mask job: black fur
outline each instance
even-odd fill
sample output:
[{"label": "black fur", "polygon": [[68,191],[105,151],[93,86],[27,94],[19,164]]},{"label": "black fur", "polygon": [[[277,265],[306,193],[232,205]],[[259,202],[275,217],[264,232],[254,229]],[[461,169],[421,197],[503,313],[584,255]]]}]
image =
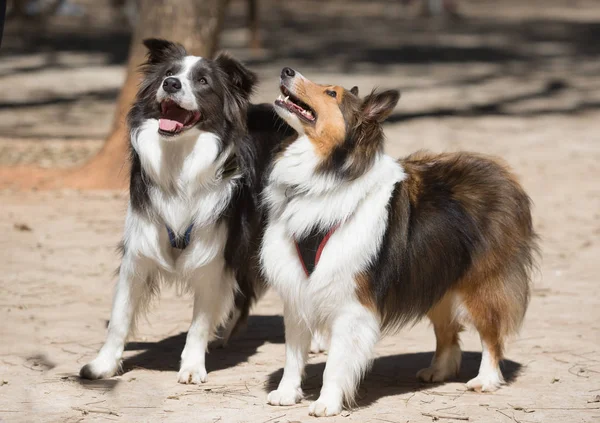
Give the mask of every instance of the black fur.
[{"label": "black fur", "polygon": [[296,247],[302,261],[303,266],[308,274],[312,274],[317,264],[317,254],[324,241],[333,231],[333,229],[322,229],[317,227],[312,229],[309,233],[302,238],[296,240]]},{"label": "black fur", "polygon": [[[264,214],[259,205],[259,196],[263,186],[262,175],[271,161],[277,145],[285,138],[296,133],[274,113],[272,105],[250,105],[249,100],[258,78],[240,63],[226,54],[220,54],[213,60],[200,60],[193,70],[195,81],[205,77],[207,84],[196,84],[194,88],[202,119],[197,124],[199,129],[217,134],[223,143],[222,152],[227,144],[234,144],[234,153],[228,159],[222,171],[224,175],[236,174],[240,176],[229,206],[220,218],[226,221],[229,229],[225,250],[226,265],[235,271],[240,289],[236,294],[236,305],[242,312],[243,318],[247,317],[249,308],[256,297],[256,285],[261,283],[256,254],[260,245],[260,239],[264,225]],[[164,40],[150,39],[143,42],[149,50],[146,62],[140,67],[144,77],[134,104],[128,116],[129,130],[135,130],[147,119],[160,117],[160,106],[156,100],[156,94],[168,69],[175,73],[182,67],[182,61],[187,54],[183,46]],[[138,154],[131,147],[130,201],[133,209],[139,213],[150,214],[149,188],[155,183],[144,173]]]},{"label": "black fur", "polygon": [[[207,84],[194,84],[194,93],[197,99],[202,117],[197,125],[198,129],[217,134],[222,140],[232,140],[244,135],[246,131],[246,121],[240,117],[245,115],[249,99],[257,80],[257,76],[234,59],[225,54],[221,54],[214,60],[200,60],[193,70],[194,79],[199,80],[205,77]],[[141,84],[134,104],[128,116],[128,123],[130,128],[139,127],[143,120],[150,118],[160,118],[160,106],[156,99],[156,95],[165,75],[169,71],[176,73],[180,70],[183,60],[187,54],[182,45],[163,40],[150,39],[143,42],[149,49],[146,62],[140,67],[144,77]]]},{"label": "black fur", "polygon": [[[431,189],[424,193],[417,203],[411,203],[404,183],[398,183],[390,200],[388,226],[376,260],[372,263],[368,271],[378,308],[383,314],[383,326],[401,325],[421,317],[453,286],[468,269],[471,264],[473,256],[482,240],[480,231],[473,219],[452,196],[451,186],[442,180],[425,182],[432,183]],[[425,174],[426,178],[433,179],[435,174]]]},{"label": "black fur", "polygon": [[401,94],[395,90],[380,92],[374,91],[362,100],[358,98],[358,87],[353,87],[351,91],[346,91],[339,106],[345,121],[345,138],[343,142],[335,146],[329,156],[321,164],[317,171],[321,173],[331,173],[344,180],[352,180],[358,178],[370,169],[376,157],[383,152],[385,137],[380,123],[384,121],[394,109]]},{"label": "black fur", "polygon": [[[537,246],[531,218],[530,199],[503,167],[489,159],[470,154],[461,153],[442,156],[428,155],[421,157],[419,153],[401,161],[409,178],[397,184],[388,206],[389,213],[388,226],[378,255],[367,271],[378,310],[382,315],[383,326],[399,326],[422,317],[437,303],[448,290],[456,286],[468,274],[478,274],[480,284],[500,273],[508,277],[515,274],[524,281],[533,264]],[[524,299],[526,309],[527,295]]]},{"label": "black fur", "polygon": [[239,323],[242,324],[248,316],[249,309],[256,297],[258,284],[264,284],[259,268],[258,253],[266,220],[266,211],[260,206],[260,195],[264,187],[267,168],[283,140],[297,134],[275,112],[271,104],[250,105],[247,114],[247,135],[241,139],[236,149],[239,168],[243,176],[243,182],[238,188],[225,217],[228,221],[229,233],[225,251],[226,264],[235,270],[238,284],[240,289],[235,298],[236,307],[243,312]]}]

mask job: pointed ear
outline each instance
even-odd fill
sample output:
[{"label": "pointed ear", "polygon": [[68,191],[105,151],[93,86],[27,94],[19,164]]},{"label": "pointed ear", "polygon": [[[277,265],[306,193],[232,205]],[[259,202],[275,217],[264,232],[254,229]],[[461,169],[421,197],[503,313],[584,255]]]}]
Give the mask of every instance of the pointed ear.
[{"label": "pointed ear", "polygon": [[357,86],[355,86],[351,88],[350,92],[356,96],[358,96],[359,92],[359,90]]},{"label": "pointed ear", "polygon": [[245,99],[248,99],[252,93],[257,82],[257,75],[251,71],[238,61],[225,53],[221,53],[216,57],[215,61],[220,68],[227,74],[232,85],[238,93],[242,95]]},{"label": "pointed ear", "polygon": [[399,91],[395,90],[389,90],[379,93],[374,91],[364,99],[361,108],[363,115],[367,120],[379,122],[380,123],[386,120],[392,112],[398,102],[400,95]]},{"label": "pointed ear", "polygon": [[187,54],[185,48],[180,44],[161,39],[150,38],[143,41],[144,46],[148,49],[148,64],[157,64],[175,56],[184,56]]}]

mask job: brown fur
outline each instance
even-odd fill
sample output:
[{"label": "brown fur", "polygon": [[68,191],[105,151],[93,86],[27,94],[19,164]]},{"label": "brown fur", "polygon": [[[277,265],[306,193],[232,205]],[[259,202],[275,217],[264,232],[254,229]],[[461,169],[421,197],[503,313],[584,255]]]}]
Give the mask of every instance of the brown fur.
[{"label": "brown fur", "polygon": [[[304,129],[306,134],[314,145],[318,154],[324,157],[328,157],[331,153],[335,146],[340,144],[345,138],[346,129],[344,116],[340,105],[344,104],[345,91],[342,87],[321,85],[313,83],[305,78],[296,77],[294,81],[293,88],[294,95],[301,100],[306,102],[315,111],[318,118],[314,125],[308,124],[304,124]],[[329,90],[337,93],[336,99],[332,97],[325,92]]]},{"label": "brown fur", "polygon": [[[420,152],[411,156],[404,161],[405,169],[412,177],[410,181],[418,181],[419,177],[417,167],[421,168],[431,166],[436,163],[445,162],[458,169],[466,169],[479,166],[493,166],[495,171],[489,180],[480,180],[476,178],[466,178],[453,185],[452,197],[486,230],[485,236],[487,248],[476,252],[470,270],[461,278],[456,290],[461,296],[477,328],[495,338],[503,337],[516,331],[524,315],[529,296],[529,286],[521,282],[529,275],[523,274],[520,267],[510,266],[513,262],[518,261],[522,250],[530,248],[532,230],[527,197],[523,192],[515,177],[503,164],[480,155],[460,153],[436,155]],[[409,190],[424,190],[428,187],[418,187],[409,182]],[[492,212],[488,201],[497,201],[497,205]]]},{"label": "brown fur", "polygon": [[459,334],[463,329],[463,325],[455,319],[455,314],[452,291],[441,299],[427,314],[433,325],[436,338],[436,348],[435,355],[440,356],[448,349],[459,345]]},{"label": "brown fur", "polygon": [[[414,290],[407,294],[404,288],[397,291],[393,283],[385,289],[385,297],[380,297],[379,308],[384,326],[406,321],[406,313],[412,314],[412,318],[419,318],[425,310],[433,324],[437,342],[437,354],[459,342],[458,334],[462,330],[452,298],[457,295],[489,351],[493,361],[498,362],[502,359],[505,338],[517,331],[524,317],[529,299],[529,286],[530,272],[537,249],[536,236],[532,227],[529,199],[518,183],[516,177],[500,162],[480,155],[465,153],[435,154],[418,152],[401,161],[407,177],[392,204],[396,212],[395,220],[406,222],[406,232],[396,242],[410,243],[410,233],[423,242],[410,256],[414,260],[426,260],[420,265],[414,262],[413,267],[418,274],[413,275]],[[464,222],[453,237],[464,235],[466,248],[453,250],[451,242],[444,239],[448,224],[459,216]],[[455,269],[448,269],[448,279],[440,281],[429,289],[424,286],[435,282],[422,280],[423,272],[419,270],[431,267],[441,272],[452,262]],[[430,261],[430,257],[441,257],[466,253],[470,259],[466,261]],[[421,312],[415,308],[416,297],[408,307],[406,302],[416,295],[420,296],[426,293],[429,298],[423,301]],[[428,239],[421,239],[416,224],[421,220],[420,215],[433,217],[421,221]],[[443,204],[451,205],[463,214],[445,216]],[[429,211],[430,203],[436,208]],[[370,284],[378,284],[372,278]]]},{"label": "brown fur", "polygon": [[[507,166],[498,160],[472,153],[433,154],[426,152],[418,152],[399,161],[406,174],[405,180],[396,184],[388,205],[388,225],[378,254],[367,268],[358,273],[355,278],[357,298],[364,307],[378,314],[383,330],[396,328],[427,315],[433,324],[437,341],[436,356],[450,348],[458,348],[462,323],[457,317],[466,313],[489,351],[493,365],[501,360],[506,337],[516,332],[522,322],[528,305],[530,292],[530,276],[537,252],[537,237],[533,229],[529,198]],[[378,154],[383,152],[383,132],[381,124],[392,112],[400,95],[396,91],[374,92],[361,100],[357,90],[345,91],[338,87],[317,85],[298,75],[294,80],[295,94],[316,112],[317,120],[314,124],[302,122],[306,133],[323,159],[318,172],[331,172],[343,180],[357,178],[369,170]],[[325,92],[334,88],[338,96],[337,101]]]},{"label": "brown fur", "polygon": [[356,295],[362,305],[367,308],[373,312],[377,312],[377,307],[375,299],[373,295],[370,281],[367,274],[360,273],[355,277],[356,291]]},{"label": "brown fur", "polygon": [[[314,122],[301,122],[304,132],[314,146],[317,153],[323,160],[317,172],[324,173],[335,173],[344,178],[351,179],[357,178],[370,168],[376,155],[383,151],[383,133],[380,123],[390,114],[398,99],[398,92],[387,92],[382,94],[394,93],[388,99],[388,103],[380,101],[379,95],[374,92],[363,100],[358,97],[358,87],[353,87],[350,91],[338,86],[317,84],[296,73],[288,86],[293,95],[311,107],[317,116]],[[333,90],[336,94],[335,98],[330,95]]]}]

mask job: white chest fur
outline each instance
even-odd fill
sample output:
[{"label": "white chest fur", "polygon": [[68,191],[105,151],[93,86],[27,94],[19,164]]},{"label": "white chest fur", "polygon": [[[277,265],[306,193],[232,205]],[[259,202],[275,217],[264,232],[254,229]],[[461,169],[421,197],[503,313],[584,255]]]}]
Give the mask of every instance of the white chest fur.
[{"label": "white chest fur", "polygon": [[[221,140],[214,134],[192,129],[173,140],[165,139],[158,134],[158,121],[150,118],[138,130],[132,131],[132,144],[139,156],[144,170],[153,183],[149,185],[149,194],[151,206],[150,218],[136,214],[131,209],[128,215],[126,229],[129,245],[134,244],[140,254],[156,262],[162,270],[182,276],[222,256],[227,236],[227,227],[217,220],[229,203],[236,181],[231,179],[221,180],[217,173],[230,152],[221,150]],[[168,238],[166,227],[171,228],[175,234],[183,235],[191,223],[193,226],[188,247],[183,251],[172,248]]]},{"label": "white chest fur", "polygon": [[[388,213],[387,206],[395,185],[405,177],[402,167],[390,157],[383,155],[379,157],[370,171],[354,181],[343,182],[314,175],[313,171],[316,161],[311,156],[312,147],[299,139],[275,166],[264,194],[271,213],[261,249],[261,261],[269,283],[274,286],[284,300],[286,307],[290,307],[314,329],[321,327],[345,304],[355,297],[355,276],[367,267],[378,252],[388,223]],[[299,260],[294,243],[294,238],[299,238],[317,224],[325,229],[340,224],[325,246],[318,264],[311,275],[307,277]],[[300,194],[288,198],[290,186],[299,187]]]}]

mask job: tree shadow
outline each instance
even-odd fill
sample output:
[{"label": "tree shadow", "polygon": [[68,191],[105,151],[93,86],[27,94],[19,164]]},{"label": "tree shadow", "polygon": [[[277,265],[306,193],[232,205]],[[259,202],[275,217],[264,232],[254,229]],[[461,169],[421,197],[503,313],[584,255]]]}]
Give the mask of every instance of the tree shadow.
[{"label": "tree shadow", "polygon": [[10,101],[0,102],[0,111],[10,109],[18,109],[34,107],[40,107],[54,105],[67,105],[76,103],[82,100],[99,101],[113,101],[118,97],[119,90],[115,89],[106,89],[104,90],[99,90],[89,91],[69,96],[54,96],[49,98],[21,101]]},{"label": "tree shadow", "polygon": [[[384,397],[404,394],[428,389],[442,384],[431,384],[419,382],[415,376],[418,370],[429,366],[434,352],[421,352],[386,356],[375,359],[372,368],[367,374],[358,391],[357,400],[359,406],[367,406]],[[326,363],[307,364],[305,378],[302,386],[307,398],[312,401],[317,399],[322,383],[322,376]],[[477,376],[482,353],[467,351],[462,353],[462,363],[460,372],[457,378],[452,381],[465,382]],[[512,383],[521,373],[523,367],[520,363],[506,359],[501,364],[503,374],[507,383]],[[267,392],[276,389],[283,373],[283,368],[270,374],[265,388]],[[455,395],[460,396],[463,392],[457,391]]]},{"label": "tree shadow", "polygon": [[[363,2],[348,0],[346,9],[336,15],[307,2],[268,14],[264,7],[260,23],[264,49],[269,53],[259,58],[250,58],[245,62],[250,66],[284,66],[291,59],[297,66],[326,66],[327,72],[362,73],[364,63],[383,73],[391,65],[432,65],[460,64],[466,66],[493,65],[484,76],[468,76],[432,86],[474,87],[511,75],[521,78],[543,75],[543,70],[556,59],[562,59],[569,67],[569,75],[594,77],[595,67],[580,66],[581,62],[600,59],[600,23],[553,18],[545,19],[536,18],[512,19],[496,18],[493,14],[478,16],[465,15],[458,24],[450,22],[442,23],[405,16],[400,11],[364,14],[356,13],[355,7],[365,7]],[[0,77],[17,73],[27,73],[33,77],[36,73],[51,68],[62,70],[66,65],[53,58],[55,52],[93,53],[103,55],[107,64],[121,64],[126,62],[129,50],[130,30],[118,25],[100,30],[83,25],[65,30],[57,26],[44,29],[8,24],[3,49],[3,57],[43,53],[48,55],[43,64],[21,64],[0,72]],[[504,110],[502,106],[528,100],[527,95],[521,95],[463,109],[433,108],[424,112],[398,114],[391,117],[391,122],[430,117],[468,117],[488,115],[515,115],[529,117],[544,114],[571,114],[599,108],[598,102],[586,101],[578,105],[511,112]],[[67,104],[89,95],[92,99],[113,101],[115,92],[81,93],[74,99],[57,96],[56,100],[12,101],[0,103],[1,110]],[[231,5],[225,29],[246,28],[245,7]],[[537,98],[554,94],[560,90],[538,92]],[[563,89],[573,91],[576,87],[563,81]]]},{"label": "tree shadow", "polygon": [[[600,23],[553,19],[536,19],[528,18],[516,20],[496,18],[492,15],[480,17],[466,15],[459,24],[450,22],[443,23],[420,19],[397,13],[364,14],[355,13],[354,6],[365,7],[360,1],[351,0],[347,2],[347,12],[335,15],[319,8],[295,6],[284,12],[268,13],[266,8],[262,10],[260,29],[264,33],[263,45],[269,52],[268,57],[247,60],[248,65],[264,64],[276,60],[291,59],[309,64],[338,64],[343,70],[352,70],[356,63],[365,62],[377,65],[400,64],[472,63],[501,63],[516,62],[531,63],[558,56],[568,56],[577,59],[600,56]],[[82,18],[80,26],[63,29],[59,26],[50,26],[41,31],[37,25],[29,26],[7,23],[3,56],[64,51],[105,54],[108,64],[125,63],[129,54],[130,29],[116,23],[113,28],[91,29]],[[237,5],[231,5],[224,29],[232,30],[246,27],[246,12]],[[553,43],[565,48],[548,51],[535,48],[544,43]],[[468,37],[469,43],[454,43],[452,37]],[[509,41],[496,44],[486,42],[491,39],[505,39]]]},{"label": "tree shadow", "polygon": [[[224,348],[209,348],[209,352],[206,356],[206,368],[208,372],[230,368],[247,361],[249,357],[255,354],[260,346],[267,342],[284,343],[284,336],[283,317],[274,315],[251,315],[248,319],[247,328],[242,330],[230,340],[229,344]],[[131,342],[126,345],[125,351],[141,351],[123,361],[123,372],[126,373],[136,368],[161,371],[178,371],[181,353],[185,345],[187,333],[183,332],[156,342]]]},{"label": "tree shadow", "polygon": [[530,100],[549,99],[558,95],[569,89],[568,83],[564,80],[560,79],[555,79],[547,82],[544,87],[537,91],[508,96],[484,103],[474,105],[464,108],[434,108],[423,111],[411,112],[398,112],[391,115],[386,121],[386,123],[395,123],[402,122],[424,118],[464,117],[505,116],[534,117],[545,115],[565,115],[576,114],[592,110],[596,110],[600,109],[600,101],[581,101],[574,105],[566,104],[562,106],[545,107],[514,111],[508,110],[505,107],[522,103]]}]

